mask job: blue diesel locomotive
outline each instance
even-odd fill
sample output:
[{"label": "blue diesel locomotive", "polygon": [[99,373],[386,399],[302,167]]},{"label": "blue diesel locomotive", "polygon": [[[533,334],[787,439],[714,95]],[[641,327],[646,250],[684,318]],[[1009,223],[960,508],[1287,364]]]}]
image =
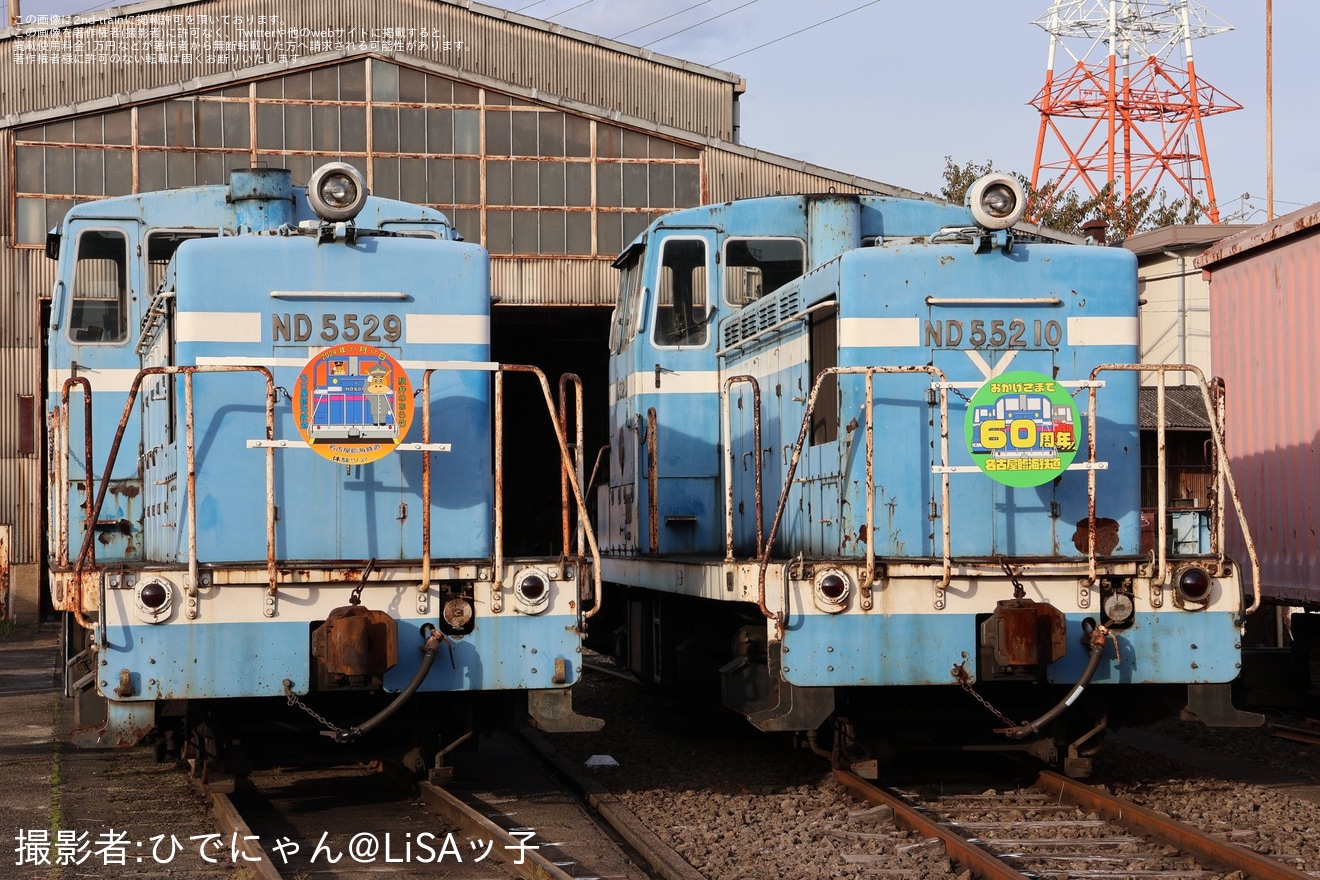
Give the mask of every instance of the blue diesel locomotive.
[{"label": "blue diesel locomotive", "polygon": [[[613,648],[637,674],[658,682],[717,682],[723,702],[762,729],[802,733],[820,749],[816,732],[832,720],[831,750],[864,771],[900,746],[998,744],[1030,751],[1084,775],[1101,731],[1164,704],[1216,723],[1251,723],[1228,702],[1226,683],[1237,677],[1245,613],[1242,570],[1221,552],[1225,513],[1235,493],[1219,491],[1210,552],[1175,556],[1168,532],[1166,494],[1159,490],[1155,550],[1142,551],[1142,468],[1164,485],[1163,427],[1154,459],[1141,460],[1137,391],[1141,369],[1162,389],[1171,371],[1198,377],[1212,425],[1222,426],[1220,390],[1189,366],[1138,367],[1137,277],[1132,253],[1015,234],[1025,200],[1014,178],[993,174],[975,183],[964,207],[923,199],[836,194],[758,198],[674,212],[653,223],[619,258],[620,284],[611,332],[609,484],[598,489],[598,519]],[[1220,485],[1229,481],[1219,427],[1214,442]]]},{"label": "blue diesel locomotive", "polygon": [[277,168],[235,171],[228,184],[102,200],[73,208],[49,240],[47,253],[59,261],[48,330],[50,586],[55,608],[66,613],[67,691],[79,701],[78,742],[128,746],[155,728],[186,730],[207,761],[258,706],[277,709],[278,723],[322,727],[340,741],[358,740],[405,706],[415,762],[430,764],[441,737],[460,737],[488,717],[509,718],[508,698],[546,730],[581,729],[595,722],[573,714],[569,689],[580,676],[581,633],[595,606],[594,538],[584,524],[572,549],[566,524],[562,555],[531,558],[505,556],[503,459],[519,450],[504,448],[502,398],[505,381],[540,383],[558,448],[538,459],[563,472],[564,507],[582,510],[579,471],[553,391],[536,368],[490,362],[490,257],[434,210],[369,196],[361,173],[347,164],[319,167],[304,189]]}]

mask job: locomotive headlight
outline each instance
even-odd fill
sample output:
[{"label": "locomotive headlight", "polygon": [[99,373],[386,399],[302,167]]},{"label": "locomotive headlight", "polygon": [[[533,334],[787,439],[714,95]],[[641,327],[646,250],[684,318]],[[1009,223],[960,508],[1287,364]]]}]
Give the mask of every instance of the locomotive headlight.
[{"label": "locomotive headlight", "polygon": [[1211,592],[1212,580],[1207,572],[1199,567],[1191,566],[1182,570],[1177,579],[1175,587],[1177,595],[1186,603],[1198,605],[1203,605],[1208,601]]},{"label": "locomotive headlight", "polygon": [[1022,218],[1026,205],[1025,195],[1019,182],[1011,175],[995,173],[983,177],[974,182],[968,191],[964,204],[970,208],[974,221],[977,225],[989,230],[1004,229],[1010,227]]},{"label": "locomotive headlight", "polygon": [[168,618],[172,608],[174,589],[170,582],[159,576],[153,576],[144,579],[138,583],[135,589],[135,606],[139,618],[149,623],[159,623]]},{"label": "locomotive headlight", "polygon": [[315,213],[324,220],[335,222],[351,220],[360,212],[365,203],[367,192],[365,180],[356,168],[346,163],[336,162],[320,166],[312,174],[308,184],[308,198]]},{"label": "locomotive headlight", "polygon": [[813,597],[818,608],[829,613],[836,613],[845,610],[851,590],[851,580],[845,572],[831,568],[818,572],[814,581]]},{"label": "locomotive headlight", "polygon": [[549,607],[550,589],[551,580],[545,572],[538,569],[525,569],[516,575],[513,582],[515,599],[519,611],[531,614],[541,613]]}]

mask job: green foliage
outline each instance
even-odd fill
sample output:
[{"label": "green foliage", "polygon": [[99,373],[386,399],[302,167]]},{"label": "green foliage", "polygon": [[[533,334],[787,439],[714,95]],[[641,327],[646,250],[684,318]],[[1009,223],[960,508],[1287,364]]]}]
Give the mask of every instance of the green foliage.
[{"label": "green foliage", "polygon": [[[1025,175],[1009,171],[1020,182],[1027,197],[1026,217],[1045,227],[1076,235],[1083,235],[1082,225],[1095,218],[1106,221],[1108,240],[1123,239],[1140,232],[1172,225],[1195,224],[1203,218],[1206,208],[1198,199],[1185,197],[1170,200],[1166,192],[1153,193],[1141,188],[1120,201],[1111,181],[1095,195],[1083,197],[1075,188],[1059,194],[1059,180],[1046,182],[1034,189]],[[947,156],[943,174],[944,184],[938,196],[960,204],[972,184],[979,178],[996,170],[990,160],[980,164],[971,160],[960,166]]]}]

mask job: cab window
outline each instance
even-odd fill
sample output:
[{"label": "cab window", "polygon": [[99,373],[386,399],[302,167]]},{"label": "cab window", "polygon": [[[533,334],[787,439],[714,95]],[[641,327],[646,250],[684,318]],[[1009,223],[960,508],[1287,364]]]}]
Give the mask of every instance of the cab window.
[{"label": "cab window", "polygon": [[613,318],[614,322],[612,330],[612,347],[614,352],[621,352],[634,335],[641,288],[642,266],[643,251],[639,251],[620,268],[618,280],[619,284]]},{"label": "cab window", "polygon": [[128,296],[127,269],[127,238],[121,230],[88,230],[80,233],[77,240],[76,259],[72,281],[69,332],[71,340],[77,343],[123,343],[128,334],[127,308]]},{"label": "cab window", "polygon": [[802,240],[789,238],[730,238],[725,242],[724,265],[724,296],[729,305],[746,305],[770,293],[804,274],[805,268],[805,249]]},{"label": "cab window", "polygon": [[708,295],[706,242],[701,239],[681,239],[669,238],[662,245],[654,335],[654,343],[658,346],[703,346],[707,340]]},{"label": "cab window", "polygon": [[153,294],[159,291],[167,272],[168,265],[178,247],[186,241],[216,237],[218,233],[214,231],[156,229],[150,232],[147,237],[148,275],[148,293]]}]

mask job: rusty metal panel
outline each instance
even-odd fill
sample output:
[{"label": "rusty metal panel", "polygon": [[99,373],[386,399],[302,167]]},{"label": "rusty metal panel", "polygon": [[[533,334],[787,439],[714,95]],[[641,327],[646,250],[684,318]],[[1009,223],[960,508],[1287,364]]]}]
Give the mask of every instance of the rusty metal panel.
[{"label": "rusty metal panel", "polygon": [[[36,349],[5,347],[0,349],[0,523],[13,524],[10,553],[15,564],[31,563],[40,559],[42,534],[41,521],[42,476],[44,445],[44,405],[37,363],[40,354]],[[33,399],[32,419],[27,418],[19,401],[30,395]],[[32,455],[21,455],[19,449],[32,447]],[[20,431],[29,432],[25,443]]]},{"label": "rusty metal panel", "polygon": [[611,258],[594,259],[532,258],[496,258],[491,259],[492,277],[492,291],[501,305],[568,305],[613,306],[618,282],[616,273],[611,266]]},{"label": "rusty metal panel", "polygon": [[0,345],[16,345],[38,347],[44,330],[41,324],[41,301],[50,299],[57,271],[57,261],[48,259],[41,248],[11,248],[6,238],[0,257],[3,262],[3,282],[6,290],[14,292],[14,302],[0,306],[0,316],[5,322],[0,340]]},{"label": "rusty metal panel", "polygon": [[8,246],[13,237],[12,223],[13,217],[12,181],[15,175],[15,169],[12,162],[14,138],[13,130],[3,126],[0,130],[0,156],[4,157],[4,173],[0,173],[0,241],[4,246],[4,253],[8,253]]},{"label": "rusty metal panel", "polygon": [[[254,74],[284,72],[300,63],[337,61],[370,53],[407,63],[413,57],[447,68],[451,76],[476,75],[683,129],[705,137],[726,139],[732,136],[734,95],[740,88],[737,75],[686,62],[499,9],[455,0],[421,4],[396,4],[386,10],[371,0],[289,0],[276,4],[261,0],[213,0],[199,3],[164,4],[115,20],[151,22],[152,16],[182,14],[194,17],[277,16],[282,24],[313,32],[357,31],[357,38],[311,49],[305,45],[295,62],[272,55],[229,57],[194,51],[187,64],[168,54],[161,63],[42,64],[15,60],[15,48],[39,32],[31,25],[9,30],[0,40],[0,92],[6,96],[5,114],[15,115],[155,90],[182,91],[178,84],[251,69]],[[432,35],[432,46],[426,52],[382,44],[378,31],[386,27],[407,33]],[[95,39],[95,24],[68,30],[84,39]]]},{"label": "rusty metal panel", "polygon": [[13,609],[11,603],[11,583],[10,574],[11,566],[10,551],[12,532],[12,527],[6,524],[0,524],[0,622],[11,622]]},{"label": "rusty metal panel", "polygon": [[[11,524],[10,553],[14,565],[38,562],[43,554],[42,500],[45,408],[40,358],[41,318],[41,299],[48,296],[54,277],[54,263],[37,250],[20,250],[9,247],[9,238],[0,238],[0,335],[0,523]],[[19,402],[30,395],[34,401],[34,422],[29,422]],[[19,454],[26,447],[32,447],[33,455]]]},{"label": "rusty metal panel", "polygon": [[[1308,387],[1320,372],[1320,350],[1315,346],[1314,329],[1320,321],[1320,205],[1315,205],[1228,240],[1205,254],[1197,263],[1210,274],[1211,355],[1214,372],[1227,382],[1228,448],[1247,517],[1262,561],[1262,595],[1289,603],[1320,604],[1320,546],[1314,538],[1320,526],[1316,487],[1320,485],[1320,458],[1314,453],[1320,440],[1320,403]],[[1242,559],[1240,537],[1230,535],[1230,550]]]}]

